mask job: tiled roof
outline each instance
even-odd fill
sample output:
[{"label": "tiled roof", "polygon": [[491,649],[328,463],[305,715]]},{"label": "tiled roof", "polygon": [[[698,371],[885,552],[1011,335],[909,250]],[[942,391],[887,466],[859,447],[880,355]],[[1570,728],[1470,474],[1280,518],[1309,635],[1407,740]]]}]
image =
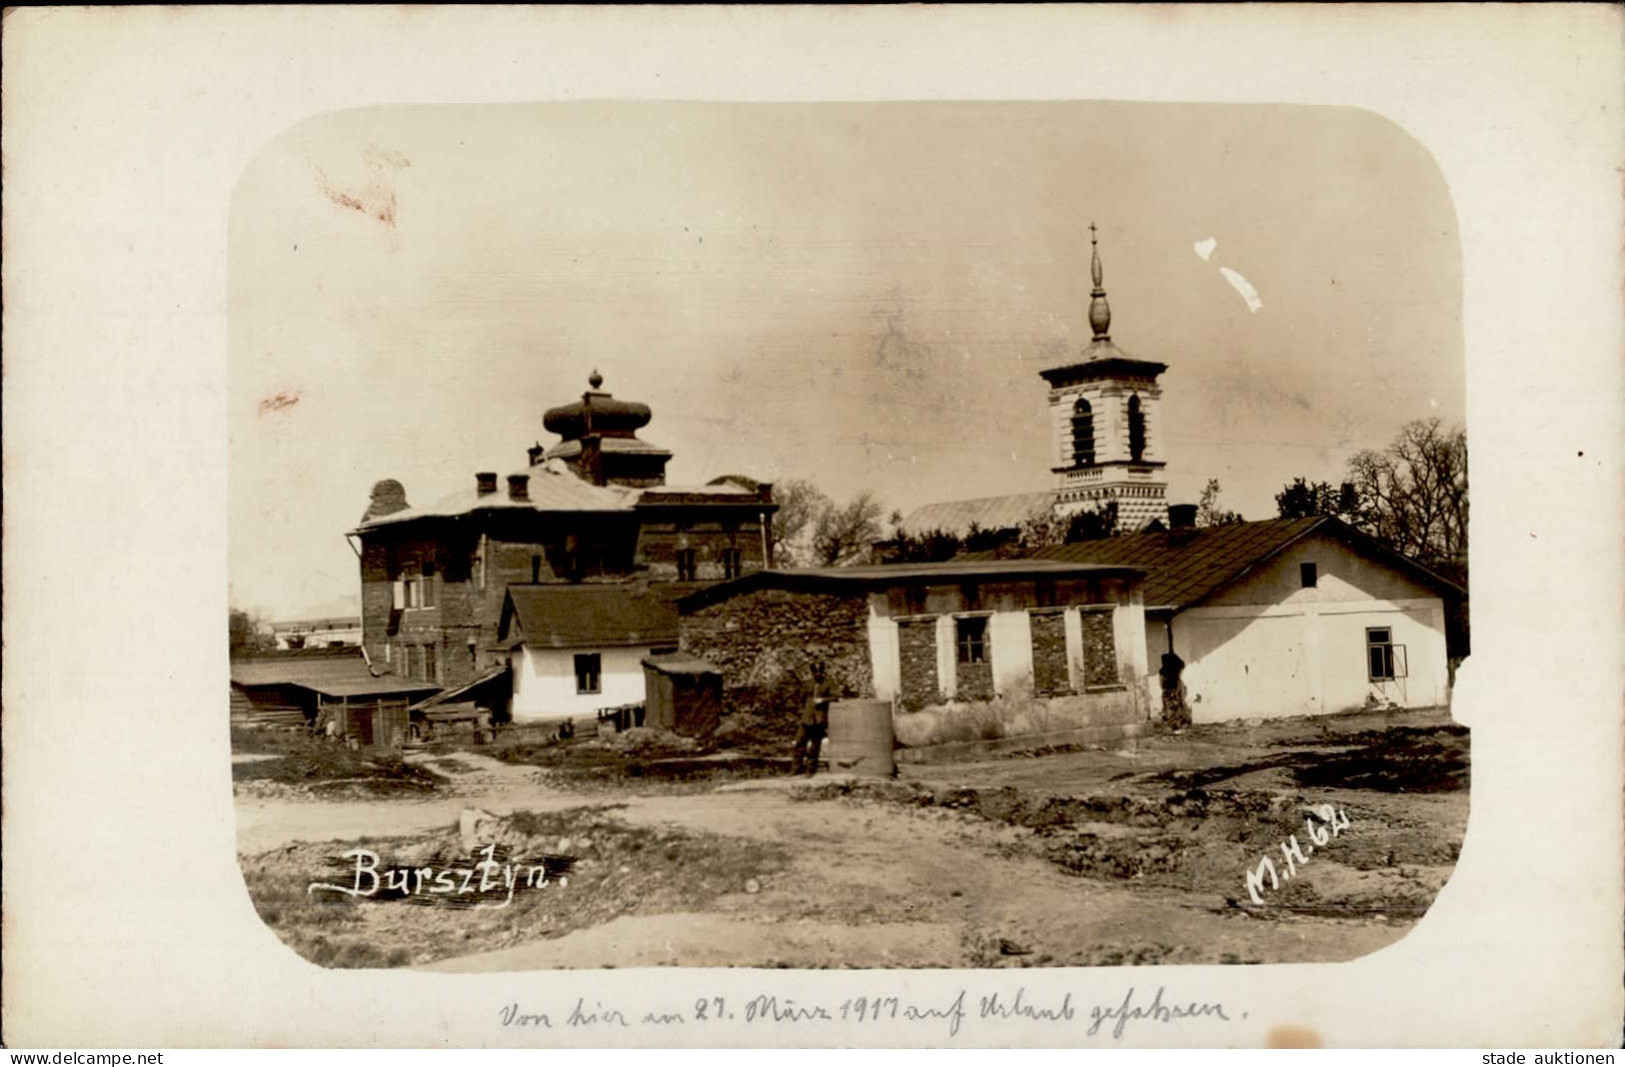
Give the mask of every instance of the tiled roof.
[{"label": "tiled roof", "polygon": [[1356,551],[1404,573],[1450,597],[1466,593],[1446,579],[1405,558],[1335,518],[1323,517],[1266,520],[1198,529],[1184,534],[1163,532],[1129,535],[1040,549],[1030,554],[1030,558],[1124,565],[1142,568],[1147,574],[1143,589],[1145,607],[1181,608],[1199,603],[1261,566],[1310,533],[1319,532],[1333,536]]},{"label": "tiled roof", "polygon": [[963,535],[973,523],[985,530],[1017,527],[1038,511],[1046,511],[1053,505],[1054,493],[1050,491],[1029,493],[928,504],[918,508],[905,517],[899,528],[902,532],[916,536],[938,530]]},{"label": "tiled roof", "polygon": [[258,659],[234,660],[230,663],[230,680],[234,684],[247,686],[297,684],[313,687],[320,684],[371,679],[372,675],[358,649],[354,649],[343,655],[265,657]]},{"label": "tiled roof", "polygon": [[498,639],[511,645],[522,643],[539,648],[580,648],[671,645],[677,644],[677,613],[671,601],[638,588],[605,584],[559,585],[509,585]]},{"label": "tiled roof", "polygon": [[230,662],[230,679],[232,684],[247,687],[274,685],[297,686],[330,696],[378,695],[417,692],[431,692],[439,688],[436,684],[406,679],[390,673],[374,676],[357,649],[347,655],[269,657]]}]

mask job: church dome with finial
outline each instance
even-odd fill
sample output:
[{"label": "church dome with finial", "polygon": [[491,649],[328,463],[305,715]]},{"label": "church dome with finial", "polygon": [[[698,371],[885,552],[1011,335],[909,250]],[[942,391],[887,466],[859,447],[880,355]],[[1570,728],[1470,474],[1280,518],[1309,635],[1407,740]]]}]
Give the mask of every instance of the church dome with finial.
[{"label": "church dome with finial", "polygon": [[579,401],[549,409],[543,416],[543,427],[568,441],[576,440],[590,433],[604,437],[629,438],[651,421],[652,413],[647,404],[615,399],[611,393],[602,391],[603,377],[595,368],[588,380],[590,388]]},{"label": "church dome with finial", "polygon": [[544,428],[563,439],[545,450],[540,444],[529,450],[532,466],[560,459],[580,476],[594,484],[646,487],[664,484],[664,468],[672,453],[656,445],[639,439],[636,432],[649,424],[653,415],[648,404],[618,399],[603,389],[604,377],[594,368],[588,379],[589,389],[575,402],[548,409],[543,416]]}]

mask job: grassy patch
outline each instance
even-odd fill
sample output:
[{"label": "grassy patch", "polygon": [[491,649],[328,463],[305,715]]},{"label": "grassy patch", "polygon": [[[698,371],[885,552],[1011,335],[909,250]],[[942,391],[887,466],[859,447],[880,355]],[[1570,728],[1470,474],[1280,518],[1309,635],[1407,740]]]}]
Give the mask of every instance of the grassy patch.
[{"label": "grassy patch", "polygon": [[350,848],[365,848],[379,855],[378,866],[469,867],[474,861],[463,849],[454,829],[420,837],[341,843],[301,844],[241,861],[245,880],[257,912],[285,944],[318,965],[343,968],[397,967],[499,949],[540,938],[554,938],[628,914],[650,914],[701,909],[720,896],[744,891],[748,879],[766,880],[788,867],[788,851],[778,845],[662,827],[630,826],[606,807],[542,813],[518,812],[501,822],[500,837],[517,863],[546,854],[576,857],[565,883],[516,891],[508,907],[476,909],[444,907],[430,901],[372,900],[325,892],[307,893],[310,882],[332,880],[332,864]]}]

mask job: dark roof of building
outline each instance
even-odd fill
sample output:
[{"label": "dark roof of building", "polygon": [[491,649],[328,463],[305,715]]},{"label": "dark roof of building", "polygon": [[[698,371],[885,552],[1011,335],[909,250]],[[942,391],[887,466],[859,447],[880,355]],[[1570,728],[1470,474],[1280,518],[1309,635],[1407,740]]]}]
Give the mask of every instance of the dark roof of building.
[{"label": "dark roof of building", "polygon": [[692,675],[721,674],[720,669],[706,660],[685,652],[657,654],[645,657],[641,661],[644,666],[668,675],[683,674]]},{"label": "dark roof of building", "polygon": [[1016,527],[1038,512],[1048,512],[1056,498],[1053,490],[1019,494],[926,504],[909,513],[898,527],[902,532],[916,536],[939,530],[962,535],[973,523],[985,531]]},{"label": "dark roof of building", "polygon": [[350,649],[348,655],[266,657],[257,659],[232,661],[230,665],[231,684],[247,688],[274,685],[297,686],[330,696],[380,695],[417,692],[431,692],[440,689],[436,684],[406,679],[390,673],[374,676],[358,649]]},{"label": "dark roof of building", "polygon": [[499,640],[511,646],[523,643],[536,648],[585,648],[677,644],[677,613],[671,601],[640,588],[607,584],[555,585],[509,585],[499,630]]},{"label": "dark roof of building", "polygon": [[1178,609],[1197,604],[1248,575],[1312,532],[1332,535],[1363,554],[1377,559],[1442,592],[1459,595],[1464,592],[1442,577],[1401,556],[1336,519],[1324,516],[1311,518],[1263,520],[1186,531],[1144,533],[1043,548],[1030,553],[1032,559],[1126,565],[1141,568],[1147,575],[1143,589],[1145,607]]},{"label": "dark roof of building", "polygon": [[735,579],[699,589],[678,601],[680,610],[688,611],[762,587],[818,591],[864,592],[907,584],[956,583],[974,579],[1015,581],[1028,578],[1105,577],[1139,578],[1143,572],[1132,566],[1031,558],[1001,559],[964,557],[944,562],[910,563],[756,571]]},{"label": "dark roof of building", "polygon": [[293,655],[234,660],[230,664],[230,680],[234,685],[248,686],[298,684],[313,687],[321,684],[359,681],[373,677],[359,649],[351,648],[341,655]]},{"label": "dark roof of building", "polygon": [[486,671],[469,682],[438,692],[414,705],[412,710],[417,710],[440,706],[454,702],[458,698],[474,692],[484,687],[511,684],[504,676],[508,674],[508,667],[504,665]]}]

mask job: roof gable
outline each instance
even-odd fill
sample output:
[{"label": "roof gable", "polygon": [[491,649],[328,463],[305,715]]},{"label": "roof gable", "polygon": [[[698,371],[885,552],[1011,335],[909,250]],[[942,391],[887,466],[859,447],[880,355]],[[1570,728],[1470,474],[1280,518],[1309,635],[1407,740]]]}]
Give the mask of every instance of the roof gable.
[{"label": "roof gable", "polygon": [[534,648],[584,648],[675,645],[677,641],[677,611],[669,599],[656,596],[642,588],[608,584],[542,585],[510,585],[507,589],[497,638],[508,648],[521,643]]}]

